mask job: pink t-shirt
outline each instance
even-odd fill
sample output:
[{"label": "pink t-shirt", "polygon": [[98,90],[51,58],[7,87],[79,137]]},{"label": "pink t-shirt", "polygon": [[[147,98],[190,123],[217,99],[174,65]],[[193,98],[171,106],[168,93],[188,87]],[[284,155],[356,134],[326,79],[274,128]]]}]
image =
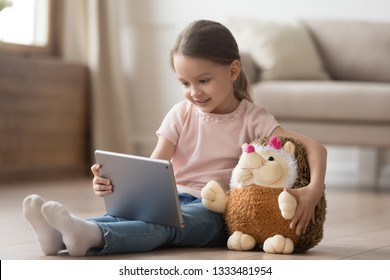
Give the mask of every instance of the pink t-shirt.
[{"label": "pink t-shirt", "polygon": [[273,116],[268,112],[266,108],[258,106],[245,99],[244,98],[234,112],[224,115],[205,113],[201,112],[197,107],[187,100],[181,102],[173,106],[164,119],[160,127],[157,131],[157,135],[161,135],[176,145],[176,149],[172,159],[172,163],[179,192],[187,193],[199,198],[201,190],[210,180],[215,180],[219,182],[227,192],[228,189],[232,170],[237,164],[241,151],[241,147],[244,143],[248,143],[257,138],[270,135],[275,128],[279,125]]}]

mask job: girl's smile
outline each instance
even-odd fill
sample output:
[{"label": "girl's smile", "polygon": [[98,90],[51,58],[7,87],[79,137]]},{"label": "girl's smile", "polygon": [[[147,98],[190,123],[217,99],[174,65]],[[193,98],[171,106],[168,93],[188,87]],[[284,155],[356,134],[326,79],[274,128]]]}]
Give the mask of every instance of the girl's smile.
[{"label": "girl's smile", "polygon": [[207,106],[208,102],[211,101],[211,98],[207,98],[205,99],[201,99],[193,100],[193,102],[199,104],[197,105],[201,107],[203,106]]}]

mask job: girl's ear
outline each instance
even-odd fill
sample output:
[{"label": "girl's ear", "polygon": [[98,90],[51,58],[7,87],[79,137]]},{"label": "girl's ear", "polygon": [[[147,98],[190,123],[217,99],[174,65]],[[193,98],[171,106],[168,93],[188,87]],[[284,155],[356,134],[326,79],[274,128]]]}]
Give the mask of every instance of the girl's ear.
[{"label": "girl's ear", "polygon": [[231,80],[234,81],[237,79],[241,71],[241,64],[239,60],[234,60],[230,65],[230,72]]}]

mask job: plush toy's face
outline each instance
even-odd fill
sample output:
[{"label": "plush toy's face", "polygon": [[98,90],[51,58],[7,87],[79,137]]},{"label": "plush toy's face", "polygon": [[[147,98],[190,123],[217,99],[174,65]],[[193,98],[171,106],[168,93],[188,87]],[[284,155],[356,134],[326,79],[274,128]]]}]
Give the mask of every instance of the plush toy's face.
[{"label": "plush toy's face", "polygon": [[259,154],[262,159],[263,164],[260,168],[252,169],[252,173],[255,180],[263,185],[267,185],[271,186],[278,187],[285,185],[288,172],[288,166],[286,161],[278,154],[272,151],[264,151]]},{"label": "plush toy's face", "polygon": [[253,184],[257,185],[280,188],[291,187],[296,178],[296,162],[294,156],[295,147],[291,142],[287,142],[283,147],[268,145],[264,147],[262,146],[243,144],[243,152],[237,165],[233,171],[231,187],[240,187]]}]

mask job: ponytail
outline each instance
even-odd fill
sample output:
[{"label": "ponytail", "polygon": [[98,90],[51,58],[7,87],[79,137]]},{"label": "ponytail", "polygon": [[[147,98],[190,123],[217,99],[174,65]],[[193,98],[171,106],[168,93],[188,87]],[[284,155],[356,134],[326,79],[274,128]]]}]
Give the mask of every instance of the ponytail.
[{"label": "ponytail", "polygon": [[251,94],[251,86],[249,81],[243,69],[241,69],[241,71],[239,75],[235,81],[233,85],[234,93],[235,97],[239,100],[246,99],[251,102],[253,102],[253,100]]}]

